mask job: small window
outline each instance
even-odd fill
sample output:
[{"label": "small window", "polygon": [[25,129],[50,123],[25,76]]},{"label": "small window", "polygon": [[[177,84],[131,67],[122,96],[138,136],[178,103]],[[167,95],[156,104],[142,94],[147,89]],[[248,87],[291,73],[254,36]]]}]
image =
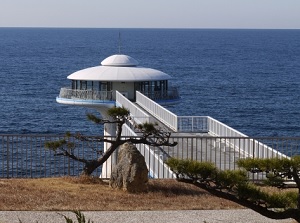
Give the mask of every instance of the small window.
[{"label": "small window", "polygon": [[87,81],[81,81],[81,90],[86,90],[87,88]]},{"label": "small window", "polygon": [[76,80],[72,80],[72,87],[71,85],[72,90],[75,90],[76,88]]},{"label": "small window", "polygon": [[93,82],[91,81],[87,81],[87,88],[88,90],[92,90],[93,88]]},{"label": "small window", "polygon": [[100,91],[101,87],[100,89],[100,85],[101,85],[99,81],[93,81],[93,90],[96,91]]}]

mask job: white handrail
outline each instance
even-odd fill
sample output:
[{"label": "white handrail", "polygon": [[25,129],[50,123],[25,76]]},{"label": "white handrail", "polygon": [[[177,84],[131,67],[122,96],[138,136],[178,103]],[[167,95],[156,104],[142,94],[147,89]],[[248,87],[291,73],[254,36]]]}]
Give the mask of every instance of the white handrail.
[{"label": "white handrail", "polygon": [[221,122],[211,117],[207,116],[208,128],[210,134],[218,136],[231,137],[248,137],[248,136],[236,130]]},{"label": "white handrail", "polygon": [[116,106],[122,106],[128,109],[129,110],[131,115],[135,122],[135,123],[140,124],[147,122],[149,123],[152,122],[152,117],[150,116],[137,106],[120,93],[121,92],[116,91]]},{"label": "white handrail", "polygon": [[273,149],[273,148],[253,139],[249,139],[247,143],[243,143],[243,145],[240,145],[238,137],[241,137],[248,138],[248,136],[238,131],[219,121],[213,118],[208,116],[207,118],[208,120],[208,132],[212,135],[219,137],[236,137],[231,139],[226,139],[225,143],[234,147],[235,150],[238,151],[244,155],[242,156],[260,158],[274,157],[285,158],[289,158],[286,155],[278,151]]},{"label": "white handrail", "polygon": [[[175,174],[171,171],[169,167],[165,164],[160,155],[155,153],[148,145],[143,144],[140,144],[136,145],[137,148],[145,158],[146,163],[148,168],[150,172],[151,177],[156,178],[160,177],[165,178],[175,178]],[[118,106],[122,106],[130,110],[131,115],[136,123],[152,122],[151,119],[152,117],[147,114],[133,103],[127,99],[127,98],[117,91],[116,92],[116,105]],[[124,124],[122,130],[122,136],[137,136],[137,134],[126,124]]]},{"label": "white handrail", "polygon": [[136,103],[143,108],[148,112],[155,117],[160,121],[170,128],[175,131],[177,131],[178,127],[177,122],[177,115],[176,115],[163,107],[147,97],[141,93],[137,91],[136,92]]}]

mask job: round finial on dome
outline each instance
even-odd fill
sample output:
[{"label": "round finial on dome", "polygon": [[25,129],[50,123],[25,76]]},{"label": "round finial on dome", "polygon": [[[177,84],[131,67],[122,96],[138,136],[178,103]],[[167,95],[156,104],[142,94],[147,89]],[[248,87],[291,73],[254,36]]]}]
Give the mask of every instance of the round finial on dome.
[{"label": "round finial on dome", "polygon": [[108,57],[101,62],[101,65],[105,66],[109,66],[126,67],[133,67],[138,65],[138,61],[131,57],[127,55],[117,54],[118,55],[113,55]]}]

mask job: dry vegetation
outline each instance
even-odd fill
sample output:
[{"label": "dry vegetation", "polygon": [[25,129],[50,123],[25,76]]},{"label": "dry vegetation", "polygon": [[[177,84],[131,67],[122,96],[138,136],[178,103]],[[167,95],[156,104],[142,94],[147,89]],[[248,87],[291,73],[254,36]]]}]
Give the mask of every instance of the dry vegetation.
[{"label": "dry vegetation", "polygon": [[84,211],[93,210],[113,211],[114,210],[193,210],[216,209],[224,209],[243,208],[243,207],[231,201],[214,196],[204,190],[193,185],[180,182],[173,180],[149,180],[149,192],[141,194],[131,194],[121,191],[109,188],[108,183],[96,178],[92,179],[88,178],[63,177],[61,178],[23,179],[0,179],[0,210],[56,210],[80,210]]}]

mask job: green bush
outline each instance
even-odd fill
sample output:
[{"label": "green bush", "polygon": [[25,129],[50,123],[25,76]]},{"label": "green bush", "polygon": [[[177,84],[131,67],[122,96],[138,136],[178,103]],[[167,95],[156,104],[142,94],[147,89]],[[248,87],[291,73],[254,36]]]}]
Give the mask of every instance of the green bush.
[{"label": "green bush", "polygon": [[216,168],[213,163],[207,162],[189,161],[187,165],[187,172],[189,177],[193,179],[203,181],[201,182],[206,181],[213,178],[216,172]]},{"label": "green bush", "polygon": [[174,158],[171,158],[167,160],[166,164],[170,167],[172,171],[176,174],[177,178],[189,178],[193,180],[200,180],[201,182],[206,181],[213,178],[214,177],[216,172],[216,168],[213,163],[207,162],[201,162],[190,160],[182,160]]},{"label": "green bush", "polygon": [[[170,158],[166,163],[170,166],[171,170],[175,172],[178,178],[188,178],[197,181],[209,183],[210,181],[214,182],[217,188],[225,189],[229,191],[233,191],[236,196],[240,199],[245,199],[258,205],[264,205],[269,208],[282,208],[286,209],[291,208],[297,208],[298,192],[291,192],[271,194],[263,191],[257,186],[248,182],[247,172],[242,170],[227,170],[223,171],[216,168],[213,163],[207,162],[201,162],[189,160],[182,160],[174,158]],[[285,170],[290,167],[291,161],[287,159],[281,159],[273,158],[271,159],[246,159],[238,161],[238,165],[245,168],[246,170],[254,172],[259,172],[263,170],[269,178],[268,183],[272,186],[277,186],[282,184],[282,179],[278,174],[274,174],[274,171],[269,172],[268,170],[276,167],[277,172]],[[298,165],[300,161],[296,160],[294,166]]]},{"label": "green bush", "polygon": [[257,186],[253,184],[249,183],[247,184],[243,184],[238,186],[237,189],[237,194],[240,199],[246,199],[254,203],[260,204],[263,203],[269,208],[282,208],[286,209],[291,208],[297,208],[297,199],[298,195],[297,192],[283,192],[272,194],[270,194],[261,190],[258,186]]},{"label": "green bush", "polygon": [[269,207],[274,208],[282,208],[286,209],[293,208],[297,208],[297,199],[298,195],[297,192],[281,192],[279,193],[273,194],[268,196],[267,201]]},{"label": "green bush", "polygon": [[237,196],[241,199],[246,199],[251,201],[255,203],[261,203],[261,201],[265,201],[268,199],[269,195],[265,192],[261,191],[261,189],[256,186],[255,185],[250,183],[245,183],[247,184],[242,184],[238,185],[236,192],[237,192]]},{"label": "green bush", "polygon": [[[299,155],[289,158],[277,158],[279,157],[262,159],[254,158],[240,159],[237,163],[239,167],[244,167],[247,171],[256,172],[264,172],[268,178],[266,182],[269,186],[283,187],[284,180],[288,179],[295,182],[298,189],[298,200],[295,194],[286,194],[282,193],[269,196],[266,200],[271,207],[287,208],[292,207],[297,207],[299,210],[300,204],[300,171],[300,156]],[[297,201],[297,205],[295,205],[295,201]]]},{"label": "green bush", "polygon": [[268,186],[277,187],[283,187],[284,183],[285,180],[281,177],[277,176],[272,173],[267,173],[266,175],[267,179],[265,181],[264,179],[264,184]]},{"label": "green bush", "polygon": [[169,158],[166,163],[176,175],[178,179],[179,178],[188,178],[194,180],[194,181],[207,182],[211,181],[216,183],[217,187],[221,188],[225,188],[230,190],[236,185],[247,182],[247,176],[245,171],[239,170],[228,170],[222,171],[217,169],[213,163],[209,162],[202,162],[190,160],[182,160],[174,158]]},{"label": "green bush", "polygon": [[297,170],[300,166],[300,157],[298,156],[294,156],[296,157],[292,157],[292,159],[284,158],[278,159],[280,158],[268,158],[264,159],[256,158],[251,158],[241,159],[237,161],[237,165],[244,168],[248,171],[255,172],[261,172],[272,173],[275,175],[292,178],[291,174],[293,169]]},{"label": "green bush", "polygon": [[236,186],[241,184],[245,184],[248,180],[246,172],[241,170],[229,170],[221,171],[219,170],[216,175],[215,180],[216,185],[219,189],[220,188],[231,190]]},{"label": "green bush", "polygon": [[182,160],[174,158],[171,158],[167,160],[166,163],[175,174],[176,174],[177,178],[185,178],[186,176],[187,171],[187,167],[188,163],[187,160]]}]

